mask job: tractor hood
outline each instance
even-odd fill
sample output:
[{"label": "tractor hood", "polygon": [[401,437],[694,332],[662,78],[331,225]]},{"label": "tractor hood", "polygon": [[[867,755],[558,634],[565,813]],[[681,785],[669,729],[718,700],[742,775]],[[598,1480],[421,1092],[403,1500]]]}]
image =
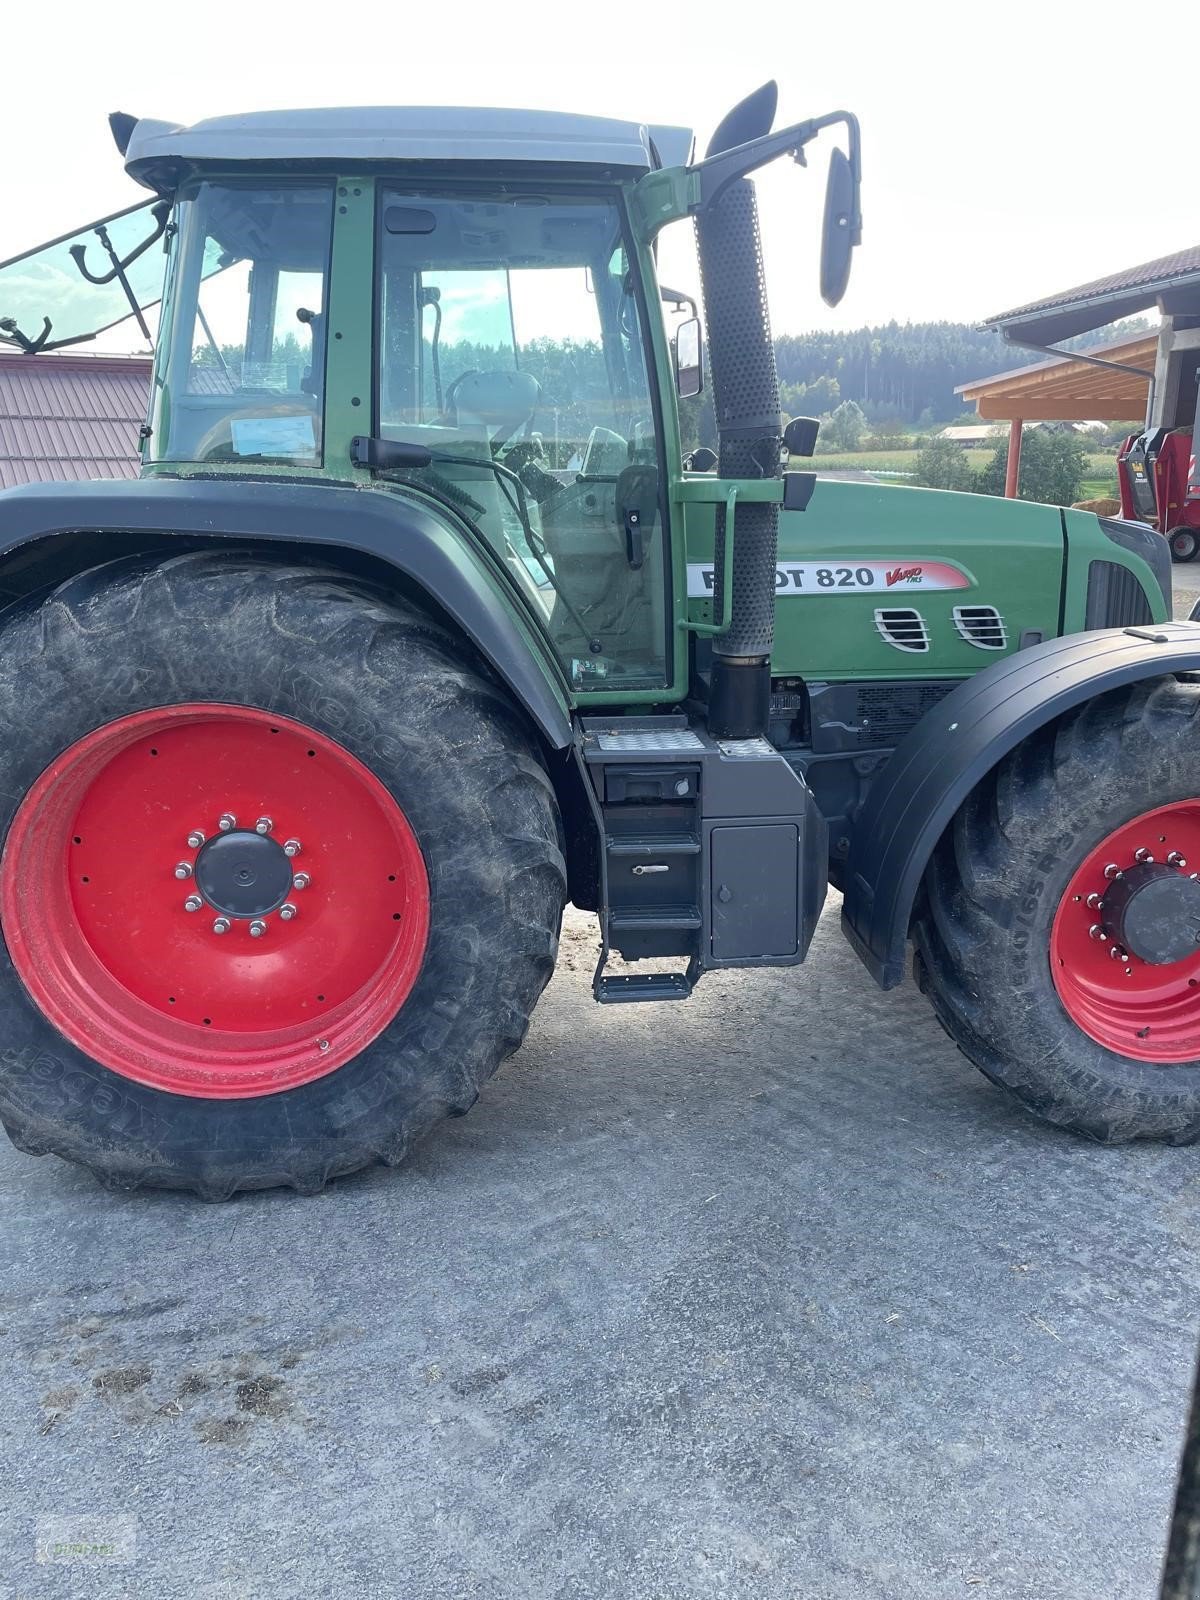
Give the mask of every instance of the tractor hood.
[{"label": "tractor hood", "polygon": [[308,170],[321,163],[457,162],[584,166],[637,173],[687,162],[693,145],[691,130],[544,111],[441,107],[359,107],[250,113],[208,119],[189,127],[152,119],[114,118],[112,123],[130,175],[147,188],[168,195],[194,168],[235,163],[291,163]]}]

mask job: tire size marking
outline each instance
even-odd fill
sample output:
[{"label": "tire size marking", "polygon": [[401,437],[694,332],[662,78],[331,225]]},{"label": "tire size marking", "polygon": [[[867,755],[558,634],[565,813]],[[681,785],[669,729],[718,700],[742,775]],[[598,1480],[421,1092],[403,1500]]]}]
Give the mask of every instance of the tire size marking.
[{"label": "tire size marking", "polygon": [[[972,583],[963,570],[948,562],[913,560],[888,561],[852,560],[838,563],[778,562],[775,571],[776,596],[816,596],[866,592],[899,594],[919,590],[926,592],[967,589]],[[714,566],[709,563],[690,563],[688,567],[688,597],[692,599],[712,599],[715,587]]]}]

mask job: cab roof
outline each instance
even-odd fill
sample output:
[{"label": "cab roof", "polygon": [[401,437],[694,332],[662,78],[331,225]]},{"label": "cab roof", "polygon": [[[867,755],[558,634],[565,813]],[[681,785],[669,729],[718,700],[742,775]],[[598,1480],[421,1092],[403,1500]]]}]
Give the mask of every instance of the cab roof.
[{"label": "cab roof", "polygon": [[249,113],[213,118],[188,127],[145,118],[135,122],[124,153],[126,169],[136,181],[159,192],[169,192],[192,167],[240,162],[309,165],[316,163],[437,162],[582,165],[639,172],[689,161],[694,137],[689,129],[546,111],[457,107],[358,107]]}]

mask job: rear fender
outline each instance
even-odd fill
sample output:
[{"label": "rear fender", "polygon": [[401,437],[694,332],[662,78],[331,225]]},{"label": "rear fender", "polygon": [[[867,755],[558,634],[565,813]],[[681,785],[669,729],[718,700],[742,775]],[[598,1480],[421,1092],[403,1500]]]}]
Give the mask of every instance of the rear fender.
[{"label": "rear fender", "polygon": [[[491,570],[484,553],[423,503],[381,491],[329,484],[194,478],[31,485],[0,494],[0,592],[18,593],[36,586],[39,544],[47,549],[64,534],[88,533],[91,565],[106,533],[114,537],[114,557],[127,549],[129,536],[309,545],[369,558],[395,573],[397,584],[426,596],[472,642],[553,749],[565,749],[571,742],[569,693],[549,644],[506,591],[503,573]],[[47,558],[47,583],[66,575]]]},{"label": "rear fender", "polygon": [[1098,695],[1147,678],[1200,672],[1200,626],[1191,621],[1069,635],[1018,652],[967,680],[938,703],[900,743],[869,790],[854,823],[846,871],[842,929],[878,983],[885,989],[897,986],[905,976],[905,947],[918,889],[935,846],[960,805],[988,771],[1024,739],[1059,716]]}]

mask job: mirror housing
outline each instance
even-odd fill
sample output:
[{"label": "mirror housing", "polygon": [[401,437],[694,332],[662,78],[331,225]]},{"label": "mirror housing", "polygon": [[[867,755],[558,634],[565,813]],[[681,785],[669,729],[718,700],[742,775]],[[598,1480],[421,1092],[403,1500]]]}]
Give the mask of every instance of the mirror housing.
[{"label": "mirror housing", "polygon": [[819,419],[808,417],[797,417],[787,424],[783,433],[783,443],[789,454],[804,457],[810,457],[814,455],[820,427]]},{"label": "mirror housing", "polygon": [[707,446],[699,446],[686,457],[684,463],[685,470],[704,473],[712,471],[716,467],[718,460],[717,453]]},{"label": "mirror housing", "polygon": [[850,160],[839,147],[831,152],[826,187],[820,265],[820,292],[825,303],[832,307],[841,302],[849,280],[855,236],[855,223],[858,202],[857,185]]},{"label": "mirror housing", "polygon": [[676,388],[680,398],[691,398],[699,394],[703,387],[703,351],[699,318],[693,317],[680,324],[674,340]]}]

